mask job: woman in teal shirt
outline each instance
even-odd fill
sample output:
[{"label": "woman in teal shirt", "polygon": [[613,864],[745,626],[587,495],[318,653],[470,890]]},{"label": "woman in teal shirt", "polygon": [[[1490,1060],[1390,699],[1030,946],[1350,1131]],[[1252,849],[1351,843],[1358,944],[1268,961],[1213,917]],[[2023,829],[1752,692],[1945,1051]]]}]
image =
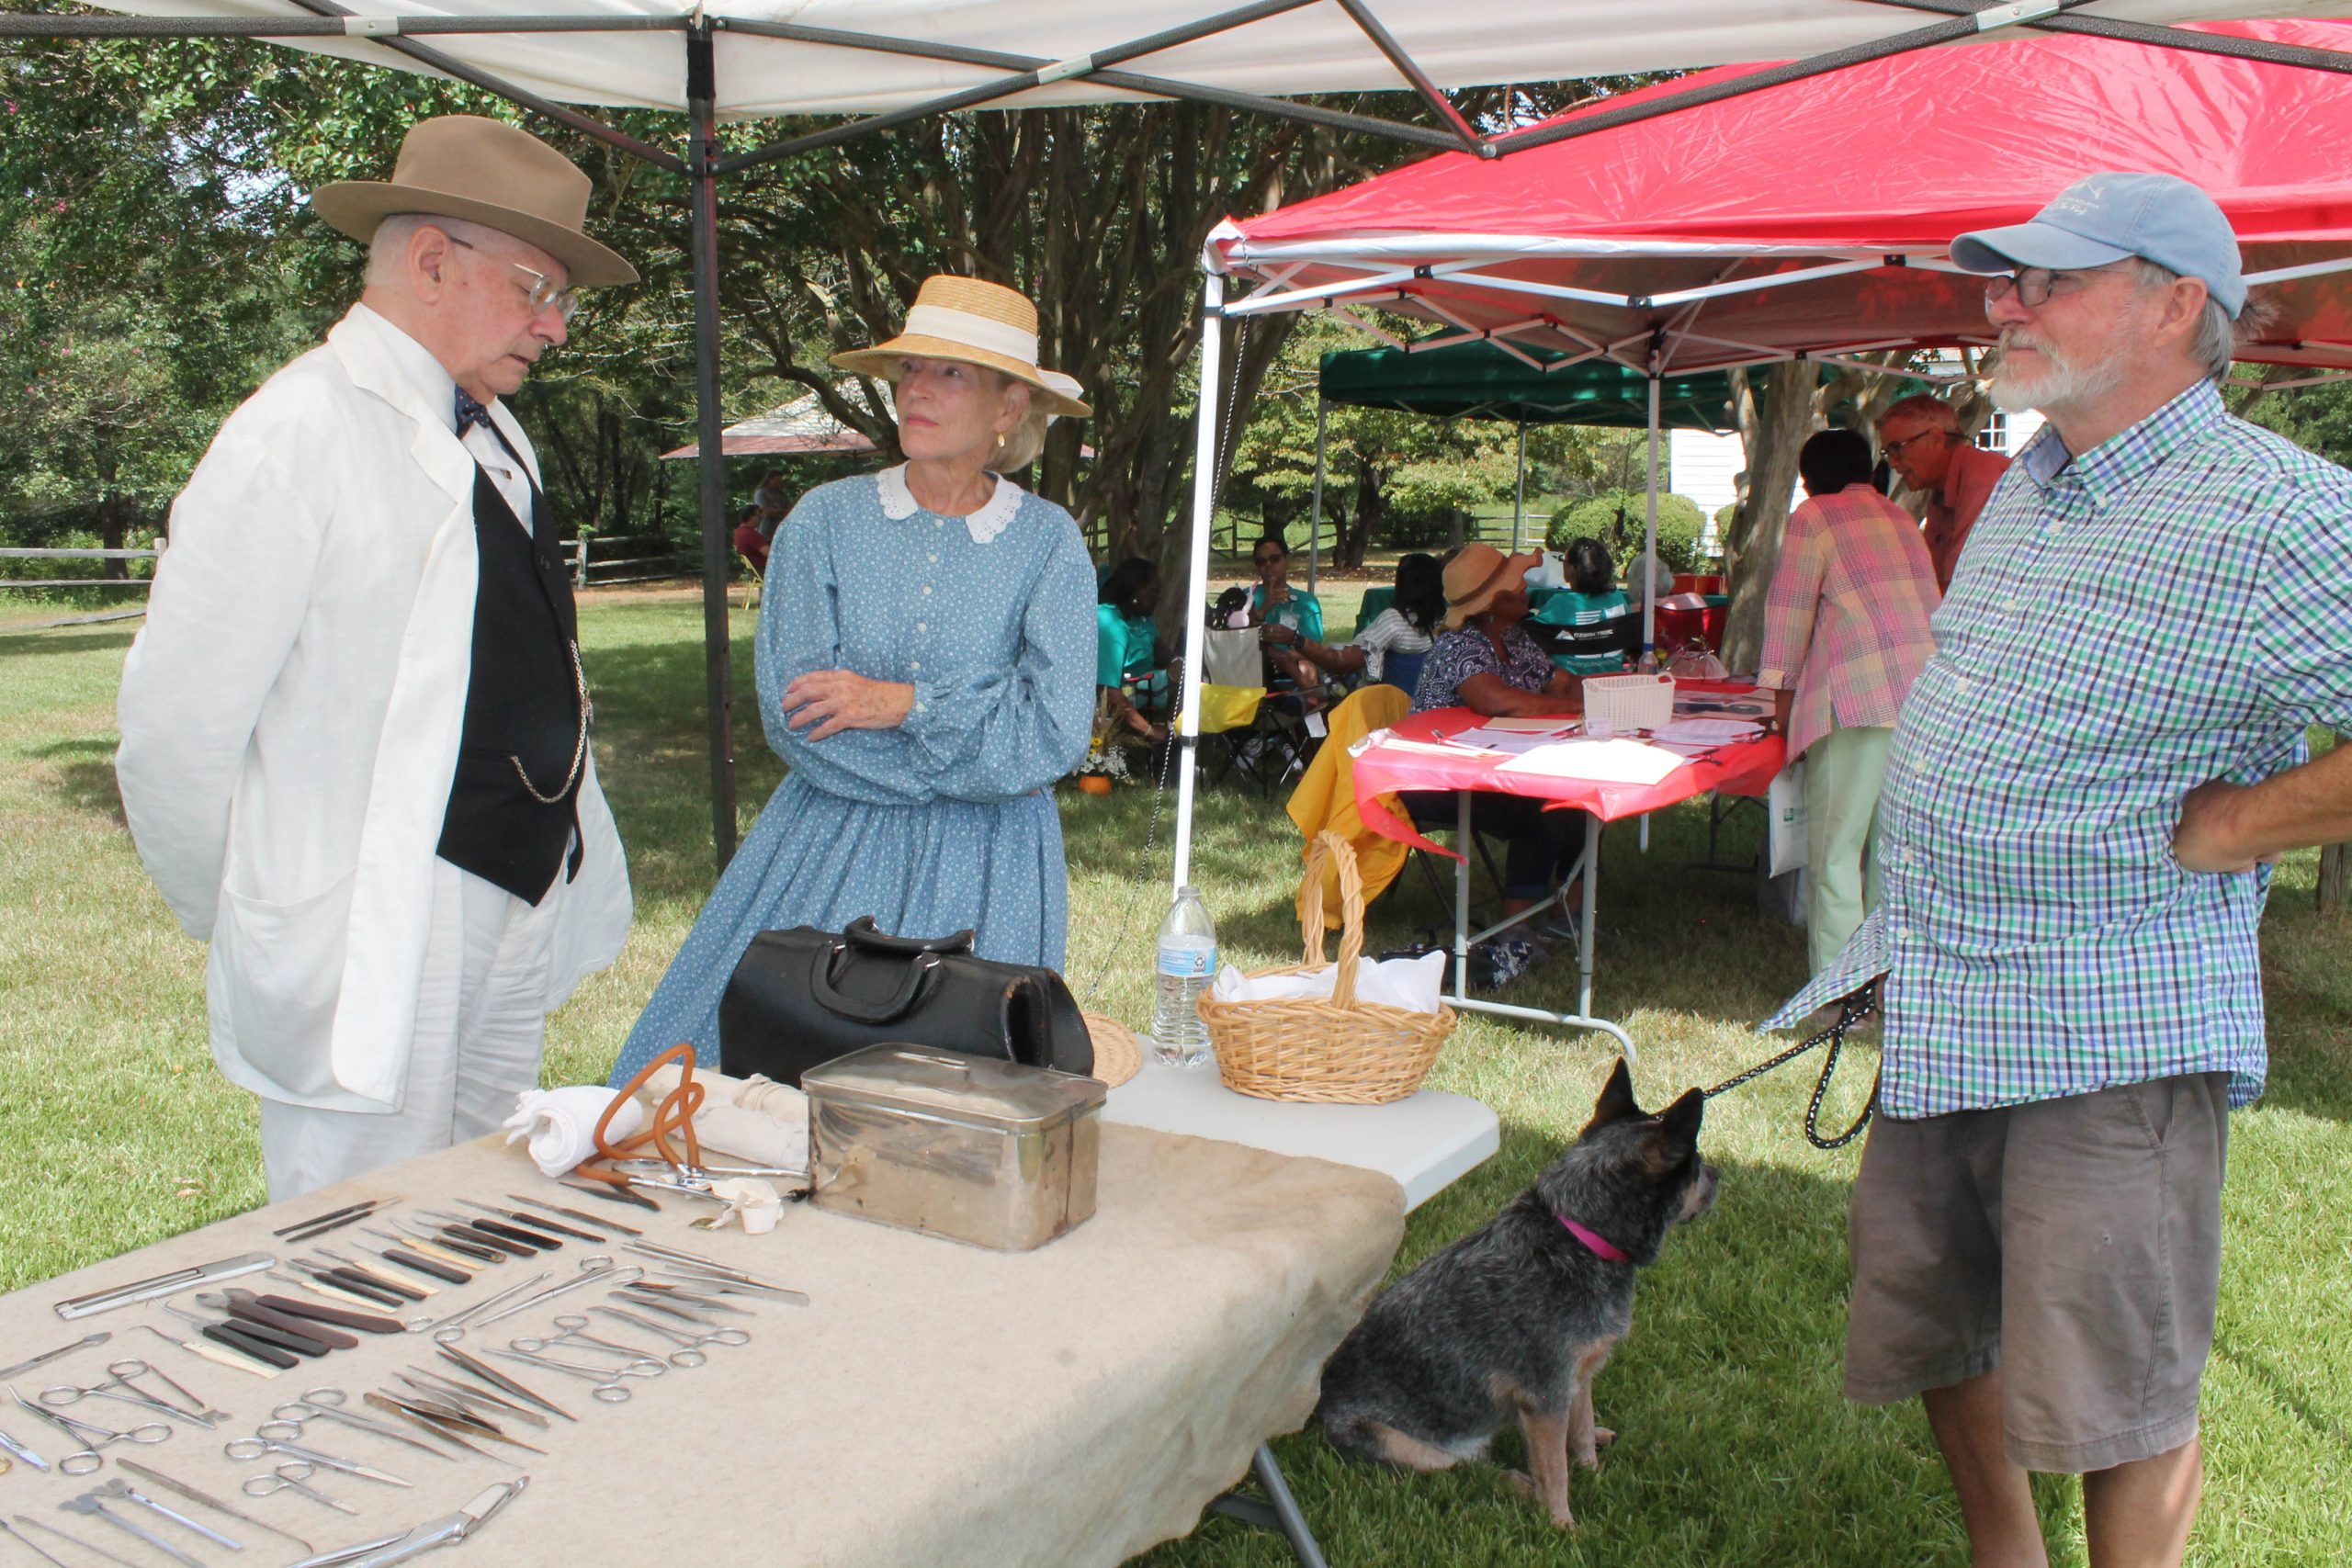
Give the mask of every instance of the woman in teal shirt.
[{"label": "woman in teal shirt", "polygon": [[1157,569],[1148,559],[1130,557],[1112,571],[1100,589],[1097,611],[1098,651],[1096,675],[1101,703],[1109,717],[1138,736],[1156,742],[1165,738],[1170,687],[1167,671],[1159,668],[1156,626],[1153,617],[1161,587]]},{"label": "woman in teal shirt", "polygon": [[1261,580],[1251,593],[1251,620],[1261,628],[1261,645],[1275,673],[1305,691],[1323,683],[1318,669],[1294,650],[1300,642],[1322,642],[1325,618],[1318,598],[1311,592],[1292,587],[1287,581],[1288,547],[1280,534],[1267,534],[1253,547],[1253,563]]},{"label": "woman in teal shirt", "polygon": [[1629,655],[1639,651],[1639,616],[1626,593],[1616,585],[1611,559],[1605,547],[1593,538],[1578,538],[1565,552],[1570,581],[1568,589],[1555,595],[1525,623],[1559,668],[1577,677],[1623,673]]}]

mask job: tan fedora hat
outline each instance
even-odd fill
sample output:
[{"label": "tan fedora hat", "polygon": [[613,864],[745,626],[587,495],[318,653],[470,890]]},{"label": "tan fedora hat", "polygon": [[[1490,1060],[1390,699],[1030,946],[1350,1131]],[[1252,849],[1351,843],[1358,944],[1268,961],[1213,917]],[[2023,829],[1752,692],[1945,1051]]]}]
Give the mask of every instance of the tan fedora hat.
[{"label": "tan fedora hat", "polygon": [[974,278],[943,274],[925,278],[899,334],[879,344],[832,355],[831,365],[861,374],[894,380],[899,361],[907,356],[947,359],[991,367],[1033,388],[1051,414],[1085,417],[1092,411],[1076,395],[1081,389],[1073,378],[1038,367],[1038,321],[1035,304],[1015,290]]},{"label": "tan fedora hat", "polygon": [[421,121],[407,131],[390,181],[347,181],[322,186],[311,196],[313,209],[335,229],[365,243],[384,219],[400,214],[419,214],[473,221],[530,243],[562,264],[571,286],[607,286],[637,282],[639,274],[623,257],[585,235],[583,226],[594,182],[553,148],[518,128],[478,116],[446,116]]},{"label": "tan fedora hat", "polygon": [[1522,581],[1526,574],[1541,563],[1540,554],[1508,555],[1490,544],[1474,543],[1464,547],[1443,568],[1442,582],[1449,607],[1443,622],[1447,628],[1460,627],[1469,617],[1485,610],[1498,593]]}]

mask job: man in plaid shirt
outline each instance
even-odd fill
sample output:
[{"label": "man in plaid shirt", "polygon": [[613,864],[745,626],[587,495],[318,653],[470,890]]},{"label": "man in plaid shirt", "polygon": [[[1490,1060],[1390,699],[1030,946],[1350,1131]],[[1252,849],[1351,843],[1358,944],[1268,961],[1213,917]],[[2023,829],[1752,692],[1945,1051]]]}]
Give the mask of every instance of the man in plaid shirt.
[{"label": "man in plaid shirt", "polygon": [[1881,802],[1885,898],[1841,955],[1773,1020],[1781,1025],[1881,976],[1886,1020],[1879,1109],[1853,1192],[1847,1394],[1867,1404],[1920,1396],[1956,1487],[1978,1568],[2046,1563],[2027,1472],[2080,1472],[2092,1568],[2180,1562],[2202,1484],[2196,1404],[2215,1317],[2227,1112],[2258,1094],[2267,1066],[2257,934],[2271,861],[2285,850],[2352,838],[2352,746],[2309,761],[2307,727],[2352,721],[2352,476],[2225,412],[2214,381],[2226,370],[2245,293],[2234,234],[2210,197],[2171,175],[2104,173],[2076,183],[2027,224],[1960,236],[1952,258],[1987,277],[1987,312],[2003,343],[1995,401],[2050,421],[1994,491],[1932,626],[1939,645],[1899,716]]}]

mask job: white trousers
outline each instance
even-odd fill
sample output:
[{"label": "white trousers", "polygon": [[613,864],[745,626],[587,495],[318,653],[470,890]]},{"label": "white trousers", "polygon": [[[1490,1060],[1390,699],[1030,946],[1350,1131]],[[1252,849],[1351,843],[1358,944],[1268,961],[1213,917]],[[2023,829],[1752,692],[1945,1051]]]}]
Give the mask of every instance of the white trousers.
[{"label": "white trousers", "polygon": [[470,873],[435,858],[428,941],[420,978],[413,1043],[401,1108],[387,1113],[340,1111],[262,1100],[261,1134],[270,1201],[297,1197],[379,1168],[493,1132],[512,1111],[518,1093],[537,1087],[543,1049],[548,963],[556,909],[567,888],[561,877],[536,908]]}]

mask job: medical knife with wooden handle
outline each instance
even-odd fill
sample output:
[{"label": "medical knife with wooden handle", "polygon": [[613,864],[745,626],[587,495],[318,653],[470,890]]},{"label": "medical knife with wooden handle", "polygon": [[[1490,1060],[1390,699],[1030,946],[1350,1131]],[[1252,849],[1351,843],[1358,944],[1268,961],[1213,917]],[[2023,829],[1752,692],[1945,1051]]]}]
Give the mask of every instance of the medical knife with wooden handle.
[{"label": "medical knife with wooden handle", "polygon": [[356,1348],[360,1342],[356,1336],[314,1321],[271,1308],[251,1292],[233,1290],[227,1293],[227,1310],[233,1318],[302,1337],[331,1348],[348,1349]]}]

